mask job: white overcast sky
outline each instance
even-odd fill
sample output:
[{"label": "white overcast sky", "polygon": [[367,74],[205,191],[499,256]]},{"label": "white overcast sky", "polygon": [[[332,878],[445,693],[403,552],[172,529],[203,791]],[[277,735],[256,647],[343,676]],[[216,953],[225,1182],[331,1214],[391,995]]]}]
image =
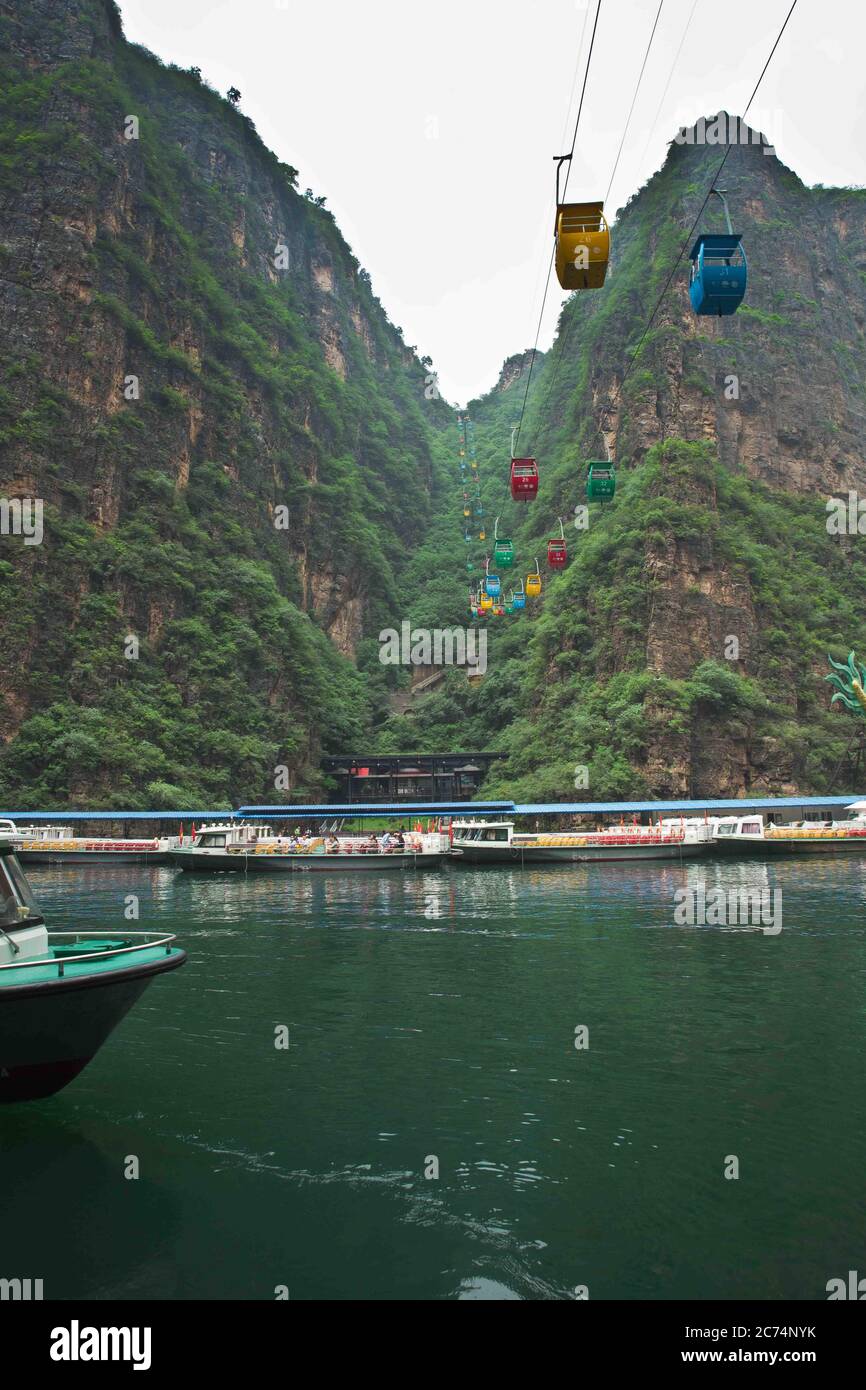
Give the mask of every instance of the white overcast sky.
[{"label": "white overcast sky", "polygon": [[[569,147],[596,0],[119,0],[127,36],[168,62],[197,67],[223,93],[234,83],[242,92],[241,106],[278,157],[300,169],[299,186],[323,194],[393,321],[403,327],[406,341],[433,357],[445,397],[460,405],[493,385],[504,357],[533,344],[552,239],[554,155]],[[791,0],[665,0],[607,207],[610,217],[661,164],[677,126],[721,109],[742,113],[787,12]],[[809,183],[866,185],[866,5],[863,0],[800,0],[748,117],[775,145],[780,158]],[[607,189],[659,0],[603,0],[568,197],[601,198]],[[549,347],[562,297],[554,276],[540,344]],[[664,99],[663,95],[693,4],[694,14]],[[585,20],[586,28],[578,85],[569,109]]]}]

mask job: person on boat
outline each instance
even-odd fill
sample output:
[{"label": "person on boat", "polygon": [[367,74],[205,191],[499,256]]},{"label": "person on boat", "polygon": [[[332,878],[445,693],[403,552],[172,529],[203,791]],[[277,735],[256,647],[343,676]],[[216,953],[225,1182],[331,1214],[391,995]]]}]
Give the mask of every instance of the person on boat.
[{"label": "person on boat", "polygon": [[391,847],[393,842],[390,833],[386,830],[380,838],[378,842],[381,852],[387,852]]},{"label": "person on boat", "polygon": [[332,835],[327,835],[325,838],[325,852],[329,854],[335,854],[340,852],[340,847],[338,839]]},{"label": "person on boat", "polygon": [[405,849],[405,840],[403,827],[400,827],[396,836],[396,847],[401,851]]},{"label": "person on boat", "polygon": [[374,835],[370,834],[365,842],[361,846],[362,851],[368,853],[378,853],[380,848],[379,844]]}]

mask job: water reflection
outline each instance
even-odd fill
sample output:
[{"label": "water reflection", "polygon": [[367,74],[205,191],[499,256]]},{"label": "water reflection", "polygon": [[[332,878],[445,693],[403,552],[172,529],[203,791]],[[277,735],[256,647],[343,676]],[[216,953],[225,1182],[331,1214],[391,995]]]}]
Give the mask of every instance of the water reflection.
[{"label": "water reflection", "polygon": [[[137,866],[33,871],[33,879],[50,919],[116,927],[126,893],[140,897],[141,925],[176,931],[191,957],[187,968],[148,992],[81,1078],[53,1101],[5,1113],[0,1175],[17,1195],[19,1170],[30,1173],[12,1219],[15,1259],[25,1259],[25,1209],[49,1191],[63,1194],[65,1214],[39,1250],[53,1279],[79,1293],[270,1298],[279,1281],[297,1298],[566,1298],[586,1283],[592,1298],[821,1298],[830,1274],[856,1267],[866,1230],[861,1177],[866,1158],[866,1110],[860,1078],[866,1035],[866,862],[810,858],[426,870],[418,874],[199,876]],[[700,886],[784,893],[784,929],[778,937],[672,928],[676,892]],[[748,1182],[725,1184],[720,1155],[746,1155]],[[141,1154],[144,1187],[121,1180],[123,1157]],[[289,1027],[290,1048],[274,1049],[277,1024]],[[80,1230],[84,1248],[80,1278],[73,1257]],[[574,1048],[578,1026],[588,1028],[589,1047]],[[438,1158],[439,1178],[424,1178],[430,1155]],[[45,1276],[27,1260],[21,1275]]]}]

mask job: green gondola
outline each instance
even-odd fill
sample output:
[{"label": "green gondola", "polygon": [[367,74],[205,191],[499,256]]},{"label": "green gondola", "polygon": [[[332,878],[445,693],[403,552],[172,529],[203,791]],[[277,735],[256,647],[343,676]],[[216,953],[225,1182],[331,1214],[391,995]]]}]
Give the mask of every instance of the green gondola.
[{"label": "green gondola", "polygon": [[587,468],[586,494],[589,502],[612,500],[615,494],[616,482],[615,468],[611,461],[603,461],[595,460],[588,463]]},{"label": "green gondola", "polygon": [[515,556],[513,543],[509,537],[498,538],[498,516],[495,521],[494,536],[493,561],[497,568],[508,569],[513,567]]}]

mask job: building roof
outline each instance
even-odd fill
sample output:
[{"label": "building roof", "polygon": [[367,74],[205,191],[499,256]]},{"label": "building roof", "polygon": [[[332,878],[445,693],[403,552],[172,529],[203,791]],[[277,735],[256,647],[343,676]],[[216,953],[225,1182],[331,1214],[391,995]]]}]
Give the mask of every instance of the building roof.
[{"label": "building roof", "polygon": [[417,752],[356,754],[324,757],[320,760],[321,764],[330,768],[336,763],[350,767],[379,763],[453,762],[457,760],[483,760],[490,761],[503,758],[507,755],[501,752],[459,751],[451,753],[421,753]]}]

